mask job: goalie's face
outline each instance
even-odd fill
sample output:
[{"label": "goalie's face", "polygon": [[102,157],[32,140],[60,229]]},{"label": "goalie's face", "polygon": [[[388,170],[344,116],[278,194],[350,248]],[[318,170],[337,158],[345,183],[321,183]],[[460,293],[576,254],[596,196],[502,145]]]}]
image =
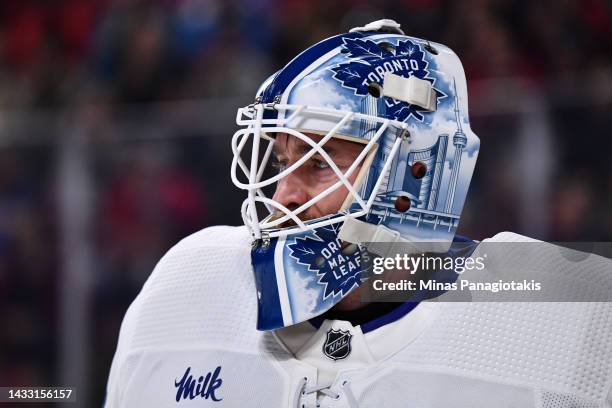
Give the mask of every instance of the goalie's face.
[{"label": "goalie's face", "polygon": [[[334,184],[338,182],[338,177],[325,159],[317,153],[303,164],[278,181],[273,199],[292,211],[309,201]],[[279,133],[274,144],[274,166],[280,171],[290,166],[312,149],[308,144],[297,138],[283,133]],[[359,143],[346,140],[332,138],[322,147],[342,173],[346,173],[363,149],[364,145]],[[349,192],[345,186],[340,186],[335,190],[298,215],[301,220],[311,220],[338,212],[343,206]],[[353,187],[361,168],[360,163],[348,178]],[[304,133],[315,142],[319,142],[323,137],[315,134]]]}]

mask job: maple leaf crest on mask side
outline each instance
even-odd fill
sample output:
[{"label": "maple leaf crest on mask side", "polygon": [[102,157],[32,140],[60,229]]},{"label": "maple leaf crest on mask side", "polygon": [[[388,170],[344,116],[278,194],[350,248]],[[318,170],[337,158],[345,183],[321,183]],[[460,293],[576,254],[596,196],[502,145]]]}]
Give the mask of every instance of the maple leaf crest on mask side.
[{"label": "maple leaf crest on mask side", "polygon": [[367,274],[361,266],[348,273],[340,273],[339,269],[334,267],[334,263],[345,263],[352,262],[353,264],[362,263],[355,260],[362,256],[359,250],[349,255],[343,254],[337,237],[341,224],[335,224],[316,229],[304,237],[296,237],[293,243],[289,244],[290,256],[299,264],[307,267],[308,271],[316,273],[318,283],[324,286],[323,300],[330,296],[345,295],[355,286],[360,284]]}]

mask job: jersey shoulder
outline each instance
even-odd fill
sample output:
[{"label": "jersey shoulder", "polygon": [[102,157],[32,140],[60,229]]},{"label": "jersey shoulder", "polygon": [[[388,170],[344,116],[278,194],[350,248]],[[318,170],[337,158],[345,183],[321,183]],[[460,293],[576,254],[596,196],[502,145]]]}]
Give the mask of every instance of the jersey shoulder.
[{"label": "jersey shoulder", "polygon": [[[450,383],[467,396],[473,389],[483,406],[494,406],[502,395],[520,399],[514,406],[530,406],[529,401],[542,401],[540,406],[549,408],[565,406],[598,407],[612,391],[612,303],[609,298],[612,291],[612,261],[607,258],[509,232],[502,232],[482,241],[470,256],[481,259],[485,268],[467,270],[457,278],[457,286],[465,289],[449,291],[434,302],[422,333],[409,345],[393,357],[397,370],[389,373],[389,377],[405,378],[403,383],[418,384],[420,393],[434,395],[442,380]],[[416,379],[409,380],[415,371]]]},{"label": "jersey shoulder", "polygon": [[228,327],[254,328],[256,319],[256,299],[250,259],[250,236],[245,227],[216,226],[203,229],[183,239],[167,252],[159,261],[126,315],[122,330],[130,334],[129,349],[148,347],[175,347],[192,343],[205,344],[225,344],[229,341],[242,341],[241,347],[250,347],[248,336],[232,336]]},{"label": "jersey shoulder", "polygon": [[219,225],[204,228],[182,239],[166,253],[166,256],[171,255],[176,251],[189,248],[216,247],[224,247],[228,246],[237,247],[244,247],[249,248],[250,242],[250,235],[246,227],[242,226],[231,226]]},{"label": "jersey shoulder", "polygon": [[504,231],[498,233],[492,237],[484,239],[482,242],[544,242],[537,239],[522,235],[512,232],[508,231]]},{"label": "jersey shoulder", "polygon": [[[207,372],[224,380],[241,378],[241,373],[257,371],[256,379],[273,378],[266,390],[269,395],[282,382],[272,357],[284,351],[273,336],[256,331],[257,302],[250,256],[250,233],[243,227],[213,227],[204,229],[181,240],[163,256],[127,312],[121,327],[117,349],[112,363],[107,386],[107,408],[130,407],[171,406],[191,395],[179,385],[192,373],[196,381]],[[228,380],[216,396],[241,395],[242,382]]]}]

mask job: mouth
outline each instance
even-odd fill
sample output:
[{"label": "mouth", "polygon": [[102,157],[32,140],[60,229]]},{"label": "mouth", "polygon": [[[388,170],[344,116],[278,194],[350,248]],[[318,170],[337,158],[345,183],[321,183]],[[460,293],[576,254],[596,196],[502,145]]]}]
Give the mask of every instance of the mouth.
[{"label": "mouth", "polygon": [[[297,226],[297,223],[293,219],[289,219],[274,227],[280,229],[284,228],[293,227]],[[283,218],[286,214],[282,212],[274,212],[270,217],[268,221],[271,222]],[[308,214],[301,214],[297,217],[304,222],[316,219],[318,217],[314,217]]]}]

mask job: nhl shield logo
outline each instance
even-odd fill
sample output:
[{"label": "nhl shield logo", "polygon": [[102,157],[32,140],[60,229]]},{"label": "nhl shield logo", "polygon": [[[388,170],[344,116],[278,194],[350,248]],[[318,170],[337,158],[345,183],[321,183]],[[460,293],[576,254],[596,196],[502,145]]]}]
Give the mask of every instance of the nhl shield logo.
[{"label": "nhl shield logo", "polygon": [[351,353],[351,342],[352,336],[349,331],[346,331],[330,329],[327,333],[325,342],[323,346],[323,352],[329,359],[338,360],[346,358]]}]

